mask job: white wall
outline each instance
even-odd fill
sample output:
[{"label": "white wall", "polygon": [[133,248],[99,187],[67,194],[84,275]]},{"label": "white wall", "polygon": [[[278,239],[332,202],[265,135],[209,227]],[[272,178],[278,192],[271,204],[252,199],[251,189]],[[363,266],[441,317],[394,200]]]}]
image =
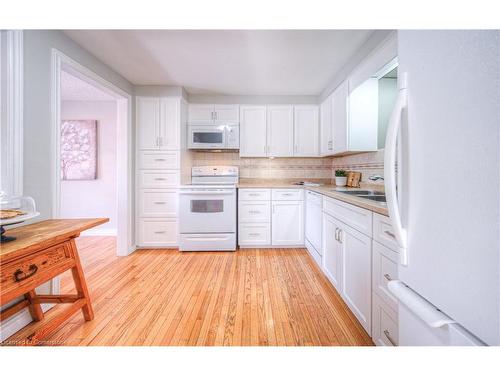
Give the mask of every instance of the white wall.
[{"label": "white wall", "polygon": [[97,180],[71,180],[61,181],[61,218],[109,217],[110,221],[96,228],[93,232],[111,235],[116,233],[117,226],[116,219],[117,204],[116,191],[116,151],[117,129],[117,105],[115,101],[62,101],[61,106],[61,120],[97,120],[97,140],[98,144],[97,151]]}]

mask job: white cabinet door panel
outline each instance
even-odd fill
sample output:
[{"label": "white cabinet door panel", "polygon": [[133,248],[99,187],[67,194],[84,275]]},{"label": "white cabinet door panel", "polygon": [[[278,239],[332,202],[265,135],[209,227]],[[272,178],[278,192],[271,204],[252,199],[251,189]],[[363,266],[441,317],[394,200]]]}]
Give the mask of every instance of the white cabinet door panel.
[{"label": "white cabinet door panel", "polygon": [[347,115],[348,111],[348,84],[345,80],[334,92],[332,98],[332,104],[333,144],[333,153],[336,154],[346,152],[348,149],[348,119]]},{"label": "white cabinet door panel", "polygon": [[267,115],[265,106],[240,106],[240,157],[265,157],[267,154]]},{"label": "white cabinet door panel", "polygon": [[294,108],[294,138],[295,142],[294,147],[294,156],[307,157],[312,157],[319,156],[319,115],[318,106],[314,105],[296,105]]},{"label": "white cabinet door panel", "polygon": [[175,219],[166,220],[152,219],[140,219],[138,225],[138,246],[157,246],[168,247],[170,246],[175,247],[178,243],[178,221]]},{"label": "white cabinet door panel", "polygon": [[333,217],[327,214],[323,213],[322,244],[323,251],[322,262],[322,270],[340,294],[342,290],[342,247],[341,243],[337,240],[336,235],[339,231],[340,225]]},{"label": "white cabinet door panel", "polygon": [[293,150],[294,146],[293,137],[293,106],[268,106],[267,113],[268,150],[268,156],[283,157],[289,157],[293,156]]},{"label": "white cabinet door panel", "polygon": [[159,144],[161,150],[180,150],[180,103],[179,99],[169,98],[162,98],[160,101],[160,126],[159,137],[160,135]]},{"label": "white cabinet door panel", "polygon": [[239,105],[214,105],[215,119],[215,123],[238,123],[240,120],[240,109]]},{"label": "white cabinet door panel", "polygon": [[371,238],[353,229],[346,225],[342,224],[340,236],[343,250],[342,259],[343,263],[342,272],[342,295],[346,303],[368,333],[371,333],[371,296],[372,292],[371,283]]},{"label": "white cabinet door panel", "polygon": [[159,108],[160,102],[158,98],[144,97],[137,97],[136,102],[136,118],[137,142],[139,150],[153,150],[158,149],[159,144],[158,142],[159,136],[158,132],[159,126]]},{"label": "white cabinet door panel", "polygon": [[139,194],[140,198],[140,217],[161,218],[178,217],[178,194],[177,190],[166,190],[162,191],[152,190],[141,190]]},{"label": "white cabinet door panel", "polygon": [[327,97],[321,104],[320,109],[320,152],[321,156],[328,156],[333,154],[333,140],[332,133],[333,135],[332,126],[332,96]]},{"label": "white cabinet door panel", "polygon": [[188,109],[188,123],[201,123],[210,124],[214,122],[214,104],[189,104]]},{"label": "white cabinet door panel", "polygon": [[304,225],[303,221],[304,213],[304,201],[274,201],[272,204],[272,244],[275,246],[304,246]]}]

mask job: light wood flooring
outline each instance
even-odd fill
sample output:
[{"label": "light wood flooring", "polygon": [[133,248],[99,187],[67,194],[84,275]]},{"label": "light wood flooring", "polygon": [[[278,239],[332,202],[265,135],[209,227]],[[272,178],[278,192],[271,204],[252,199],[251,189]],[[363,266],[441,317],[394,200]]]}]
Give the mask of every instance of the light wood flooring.
[{"label": "light wood flooring", "polygon": [[[305,249],[245,249],[234,252],[181,253],[176,250],[139,250],[127,257],[115,257],[115,239],[111,237],[82,237],[77,241],[95,313],[94,321],[85,322],[80,311],[46,340],[46,345],[233,345],[241,346],[252,345],[373,345],[370,338],[310,257]],[[74,289],[69,274],[62,277],[62,293],[69,293]],[[14,336],[26,337],[37,324],[32,323]],[[49,320],[63,305],[58,305],[45,315]]]}]

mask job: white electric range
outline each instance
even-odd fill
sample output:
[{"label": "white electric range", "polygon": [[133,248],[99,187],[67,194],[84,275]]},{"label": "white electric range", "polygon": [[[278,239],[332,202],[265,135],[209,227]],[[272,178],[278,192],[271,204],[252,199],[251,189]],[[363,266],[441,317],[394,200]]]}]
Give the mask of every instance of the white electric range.
[{"label": "white electric range", "polygon": [[192,185],[181,185],[180,190],[179,247],[179,251],[236,251],[236,232],[237,222],[236,209],[237,205],[236,194],[236,185],[238,181],[239,171],[237,166],[205,166],[192,168]]}]

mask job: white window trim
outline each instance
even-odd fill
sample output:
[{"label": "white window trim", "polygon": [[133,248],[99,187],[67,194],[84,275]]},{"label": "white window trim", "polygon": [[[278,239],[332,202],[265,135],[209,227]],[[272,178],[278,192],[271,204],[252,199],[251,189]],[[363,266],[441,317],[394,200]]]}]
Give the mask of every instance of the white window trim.
[{"label": "white window trim", "polygon": [[6,46],[1,46],[7,50],[7,77],[4,98],[7,102],[6,109],[6,124],[1,124],[6,126],[7,142],[3,143],[3,147],[7,147],[7,152],[4,154],[7,160],[2,160],[3,167],[8,166],[8,172],[9,180],[5,189],[9,194],[16,195],[23,195],[23,84],[23,34],[22,30],[5,30],[6,40]]}]

